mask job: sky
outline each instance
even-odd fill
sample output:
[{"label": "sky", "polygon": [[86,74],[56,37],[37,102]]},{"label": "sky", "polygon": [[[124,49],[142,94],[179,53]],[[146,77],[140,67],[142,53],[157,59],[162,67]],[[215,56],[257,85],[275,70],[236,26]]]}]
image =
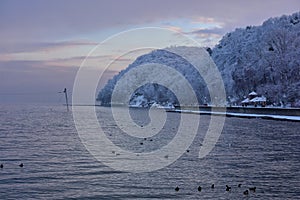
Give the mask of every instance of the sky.
[{"label": "sky", "polygon": [[[259,25],[269,18],[299,12],[300,0],[254,0],[250,1],[230,0],[204,0],[153,0],[149,1],[143,0],[50,0],[0,0],[0,103],[48,103],[59,104],[63,102],[61,91],[66,87],[71,93],[77,71],[88,54],[100,43],[118,33],[132,29],[147,27],[155,27],[166,28],[183,34],[197,41],[202,45],[213,47],[221,39],[223,35],[237,28],[252,25]],[[118,65],[108,70],[99,83],[99,89],[112,76],[120,70],[124,68],[135,59],[134,55],[128,54],[119,59]],[[123,48],[121,42],[108,47],[109,51],[98,55],[91,64],[101,68],[101,59],[110,60],[119,57],[118,48]],[[142,41],[156,36],[146,34],[136,39]]]}]

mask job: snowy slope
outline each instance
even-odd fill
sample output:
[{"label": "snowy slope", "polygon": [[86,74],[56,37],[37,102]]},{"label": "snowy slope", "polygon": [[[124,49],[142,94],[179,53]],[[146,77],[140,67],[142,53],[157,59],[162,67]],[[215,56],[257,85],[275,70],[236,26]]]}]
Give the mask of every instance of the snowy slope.
[{"label": "snowy slope", "polygon": [[[130,70],[143,64],[152,63],[157,63],[165,65],[171,67],[175,69],[183,75],[189,82],[193,88],[197,96],[200,103],[204,103],[209,100],[209,95],[204,81],[196,69],[188,62],[185,59],[178,55],[169,51],[170,49],[162,49],[153,51],[150,53],[139,57],[131,64],[126,69],[122,71],[117,75],[112,78],[100,92],[98,96],[98,100],[99,100],[104,104],[110,103],[111,99],[111,95],[113,90],[116,83],[124,74]],[[146,84],[138,89],[133,95],[131,100],[128,104],[136,104],[139,98],[143,97],[143,105],[156,102],[162,105],[170,103],[175,104],[179,103],[174,94],[169,90],[167,88],[157,84]],[[175,47],[176,51],[180,51],[186,53],[192,52],[196,47]],[[173,79],[174,83],[179,80]],[[165,77],[171,79],[173,77]],[[194,61],[197,62],[197,60]]]},{"label": "snowy slope", "polygon": [[[269,102],[277,105],[281,103],[294,106],[300,106],[300,11],[290,16],[284,16],[277,18],[272,18],[266,21],[260,26],[249,26],[245,28],[239,28],[232,32],[225,35],[219,43],[214,47],[210,53],[221,73],[225,86],[227,94],[230,98],[238,103],[251,91],[255,91],[259,94],[266,96]],[[182,74],[190,83],[196,92],[200,104],[209,103],[209,95],[203,79],[190,63],[181,57],[171,52],[166,49],[156,50],[148,54],[139,57],[124,70],[110,80],[100,92],[97,99],[103,103],[110,103],[112,91],[117,81],[127,72],[131,69],[143,64],[150,63],[159,63],[171,66]],[[151,102],[156,102],[163,104],[168,102],[177,103],[177,99],[171,91],[157,84],[149,84],[142,87],[135,92],[131,101],[142,95],[144,104]],[[173,51],[184,52],[193,51],[193,47],[172,47]],[[194,61],[197,62],[197,57]]]},{"label": "snowy slope", "polygon": [[233,32],[226,34],[216,47],[212,51],[212,58],[221,71],[225,82],[228,95],[242,99],[245,95],[251,91],[257,91],[259,94],[264,95],[272,102],[277,103],[283,102],[300,106],[300,11],[290,16],[284,16],[277,18],[272,18],[266,21],[260,26],[251,26],[241,29],[237,29]]}]

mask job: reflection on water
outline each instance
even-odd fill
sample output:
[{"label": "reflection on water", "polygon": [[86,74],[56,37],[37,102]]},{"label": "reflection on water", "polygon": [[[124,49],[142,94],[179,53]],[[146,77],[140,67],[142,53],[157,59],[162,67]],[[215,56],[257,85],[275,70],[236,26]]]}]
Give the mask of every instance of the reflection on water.
[{"label": "reflection on water", "polygon": [[[208,127],[210,116],[201,116],[199,131],[192,145],[177,161],[165,168],[154,172],[133,174],[113,170],[94,159],[81,143],[76,131],[71,112],[67,113],[63,107],[38,106],[0,106],[0,163],[4,163],[4,168],[0,170],[0,199],[26,199],[30,198],[49,199],[85,198],[90,199],[153,199],[161,198],[166,199],[244,199],[243,191],[252,186],[257,186],[256,193],[250,192],[248,196],[252,199],[300,199],[300,149],[299,122],[290,122],[255,119],[227,118],[221,137],[212,152],[202,160],[197,158],[202,141]],[[168,113],[167,122],[161,131],[156,135],[146,139],[133,137],[125,134],[118,128],[112,119],[108,108],[98,107],[97,111],[99,122],[108,138],[115,144],[123,148],[137,153],[153,151],[169,143],[176,134],[180,113]],[[131,115],[138,125],[145,125],[150,122],[146,110],[131,110]],[[231,192],[226,192],[226,184],[232,186]],[[23,169],[18,166],[21,162],[25,163]],[[180,189],[177,193],[174,189],[177,185]],[[197,191],[198,186],[202,187],[201,193]],[[215,188],[210,188],[214,182]],[[238,184],[242,184],[239,189]]]}]

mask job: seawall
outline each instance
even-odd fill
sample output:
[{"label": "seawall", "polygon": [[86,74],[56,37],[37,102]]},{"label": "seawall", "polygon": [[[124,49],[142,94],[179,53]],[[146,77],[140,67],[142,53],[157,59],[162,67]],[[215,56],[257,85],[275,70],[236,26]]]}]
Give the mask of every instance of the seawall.
[{"label": "seawall", "polygon": [[[300,116],[300,108],[280,108],[260,107],[219,107],[203,106],[199,106],[199,110],[202,111],[212,111],[212,107],[214,112],[224,112],[224,109],[226,109],[226,112],[231,113],[237,113],[252,114],[256,114],[275,115],[279,115],[296,116]],[[175,109],[188,110],[197,110],[197,107],[188,106],[184,106],[182,107],[175,107]]]}]

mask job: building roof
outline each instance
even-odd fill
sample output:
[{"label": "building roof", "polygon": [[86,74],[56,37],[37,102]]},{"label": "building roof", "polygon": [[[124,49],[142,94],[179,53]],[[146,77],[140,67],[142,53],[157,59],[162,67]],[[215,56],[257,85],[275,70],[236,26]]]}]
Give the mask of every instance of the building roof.
[{"label": "building roof", "polygon": [[240,103],[249,103],[250,102],[249,98],[247,98],[245,99]]},{"label": "building roof", "polygon": [[250,102],[266,102],[266,97],[262,96],[263,97],[256,97],[250,100]]},{"label": "building roof", "polygon": [[258,94],[256,92],[252,91],[252,92],[248,94],[252,96],[257,96]]}]

